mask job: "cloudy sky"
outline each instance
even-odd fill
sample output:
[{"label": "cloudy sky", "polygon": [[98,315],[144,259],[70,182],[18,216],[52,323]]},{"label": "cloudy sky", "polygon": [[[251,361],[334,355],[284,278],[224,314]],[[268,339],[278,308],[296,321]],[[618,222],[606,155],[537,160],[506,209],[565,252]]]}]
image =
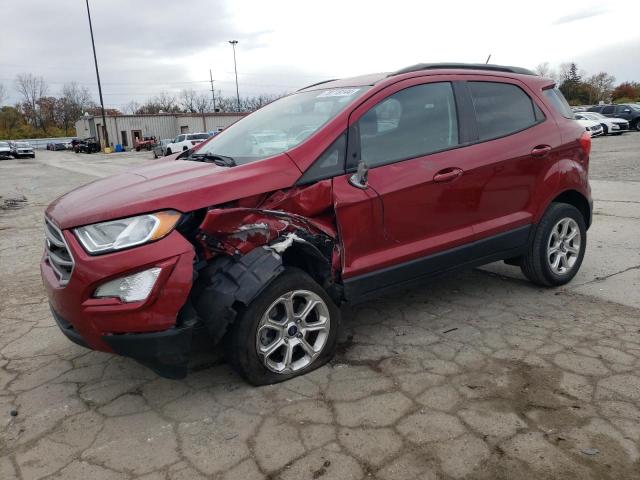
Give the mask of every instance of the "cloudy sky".
[{"label": "cloudy sky", "polygon": [[[319,80],[401,68],[419,62],[455,61],[484,62],[491,53],[491,62],[532,68],[544,61],[554,65],[573,60],[589,74],[605,70],[621,81],[640,80],[640,30],[628,14],[631,3],[583,0],[477,1],[420,2],[413,0],[376,1],[232,0],[90,0],[95,37],[106,106],[120,107],[131,100],[140,102],[163,91],[175,92],[187,87],[206,92],[211,67],[216,87],[229,96],[235,93],[232,50],[227,40],[236,39],[240,95],[287,92]],[[56,94],[64,82],[75,81],[95,91],[95,75],[84,0],[3,0],[0,46],[0,80],[10,94],[6,104],[18,100],[13,85],[16,73],[29,72],[46,78],[52,94]]]}]

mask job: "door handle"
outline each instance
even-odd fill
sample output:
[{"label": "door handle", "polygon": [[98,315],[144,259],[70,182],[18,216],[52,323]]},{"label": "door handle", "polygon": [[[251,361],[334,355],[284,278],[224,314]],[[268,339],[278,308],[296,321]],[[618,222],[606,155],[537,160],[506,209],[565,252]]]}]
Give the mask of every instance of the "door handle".
[{"label": "door handle", "polygon": [[460,177],[464,173],[462,169],[454,167],[450,167],[445,169],[441,170],[434,175],[433,180],[435,182],[447,182],[452,181]]},{"label": "door handle", "polygon": [[537,157],[543,157],[547,155],[548,155],[552,148],[548,145],[539,145],[535,147],[531,150],[531,155]]}]

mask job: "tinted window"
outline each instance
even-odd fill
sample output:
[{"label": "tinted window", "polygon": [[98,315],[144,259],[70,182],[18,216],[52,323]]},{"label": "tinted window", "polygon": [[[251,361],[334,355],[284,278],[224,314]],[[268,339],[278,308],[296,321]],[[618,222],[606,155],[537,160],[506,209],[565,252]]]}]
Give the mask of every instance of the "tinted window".
[{"label": "tinted window", "polygon": [[602,113],[605,114],[610,114],[614,113],[615,107],[613,106],[607,106],[602,109]]},{"label": "tinted window", "polygon": [[360,138],[361,159],[370,167],[423,155],[442,150],[458,145],[458,130],[456,108],[451,83],[445,82],[420,85],[403,90],[385,99],[366,113],[358,122]]},{"label": "tinted window", "polygon": [[205,133],[203,134],[193,134],[187,135],[187,139],[191,140],[200,139],[204,140],[209,138],[209,135]]},{"label": "tinted window", "polygon": [[573,118],[573,112],[570,107],[562,93],[559,89],[555,88],[544,89],[543,93],[547,100],[555,111],[564,117],[569,119]]},{"label": "tinted window", "polygon": [[468,82],[475,110],[480,140],[484,140],[499,137],[525,129],[537,123],[534,105],[529,96],[520,88],[512,84],[489,82]]}]

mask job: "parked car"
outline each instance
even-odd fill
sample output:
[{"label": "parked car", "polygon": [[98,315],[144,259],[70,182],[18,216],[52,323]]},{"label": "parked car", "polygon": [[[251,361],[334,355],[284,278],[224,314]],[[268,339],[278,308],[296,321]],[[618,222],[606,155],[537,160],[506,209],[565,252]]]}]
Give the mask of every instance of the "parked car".
[{"label": "parked car", "polygon": [[208,133],[193,133],[191,134],[181,134],[176,137],[172,142],[167,145],[166,150],[166,154],[169,155],[173,153],[185,151],[192,148],[202,142],[203,142],[211,137]]},{"label": "parked car", "polygon": [[76,153],[88,153],[88,154],[100,152],[101,148],[95,137],[89,137],[82,140],[72,140],[73,150]]},{"label": "parked car", "polygon": [[589,120],[597,122],[602,126],[603,131],[603,135],[619,135],[629,130],[629,125],[626,120],[618,118],[610,118],[596,112],[580,112],[575,115],[576,120]]},{"label": "parked car", "polygon": [[[81,346],[132,357],[165,377],[185,377],[192,338],[221,343],[232,366],[252,384],[270,384],[304,374],[326,363],[335,353],[341,303],[355,304],[406,285],[421,285],[436,274],[502,260],[519,267],[534,284],[550,287],[566,284],[575,276],[583,260],[592,213],[588,169],[591,140],[552,81],[521,68],[470,64],[419,64],[394,72],[330,81],[301,89],[254,112],[199,147],[78,188],[54,201],[45,211],[46,245],[40,268],[54,317],[63,333]],[[275,129],[287,138],[280,150],[257,154],[251,140],[257,133]],[[301,125],[316,131],[294,143]]]},{"label": "parked car", "polygon": [[61,142],[51,142],[46,145],[46,149],[52,151],[65,150],[66,148],[65,144]]},{"label": "parked car", "polygon": [[574,117],[579,124],[589,133],[591,137],[596,137],[602,135],[604,130],[601,124],[597,121],[584,118],[578,118],[582,116],[576,114]]},{"label": "parked car", "polygon": [[589,108],[588,111],[600,113],[605,116],[608,117],[622,118],[629,122],[630,129],[640,131],[640,107],[636,104],[620,104],[618,105],[600,105]]},{"label": "parked car", "polygon": [[166,155],[167,146],[174,141],[172,140],[174,139],[163,139],[153,147],[154,158],[156,158],[161,157]]},{"label": "parked car", "polygon": [[156,138],[152,136],[147,136],[140,139],[136,139],[135,147],[134,147],[136,151],[139,151],[143,149],[149,151],[153,149],[157,142]]},{"label": "parked car", "polygon": [[16,158],[24,158],[26,157],[35,158],[35,152],[32,146],[27,142],[16,141],[12,143],[12,156]]},{"label": "parked car", "polygon": [[4,141],[0,141],[0,159],[6,159],[11,158],[12,151],[11,147],[9,143]]}]

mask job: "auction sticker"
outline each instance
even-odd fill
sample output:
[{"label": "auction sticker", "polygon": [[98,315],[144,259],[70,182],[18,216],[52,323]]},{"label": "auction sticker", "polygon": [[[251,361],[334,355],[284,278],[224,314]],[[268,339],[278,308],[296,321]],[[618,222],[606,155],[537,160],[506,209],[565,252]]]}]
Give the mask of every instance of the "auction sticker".
[{"label": "auction sticker", "polygon": [[326,90],[320,93],[316,98],[327,97],[339,97],[350,96],[356,93],[361,89],[358,88],[338,88]]}]

